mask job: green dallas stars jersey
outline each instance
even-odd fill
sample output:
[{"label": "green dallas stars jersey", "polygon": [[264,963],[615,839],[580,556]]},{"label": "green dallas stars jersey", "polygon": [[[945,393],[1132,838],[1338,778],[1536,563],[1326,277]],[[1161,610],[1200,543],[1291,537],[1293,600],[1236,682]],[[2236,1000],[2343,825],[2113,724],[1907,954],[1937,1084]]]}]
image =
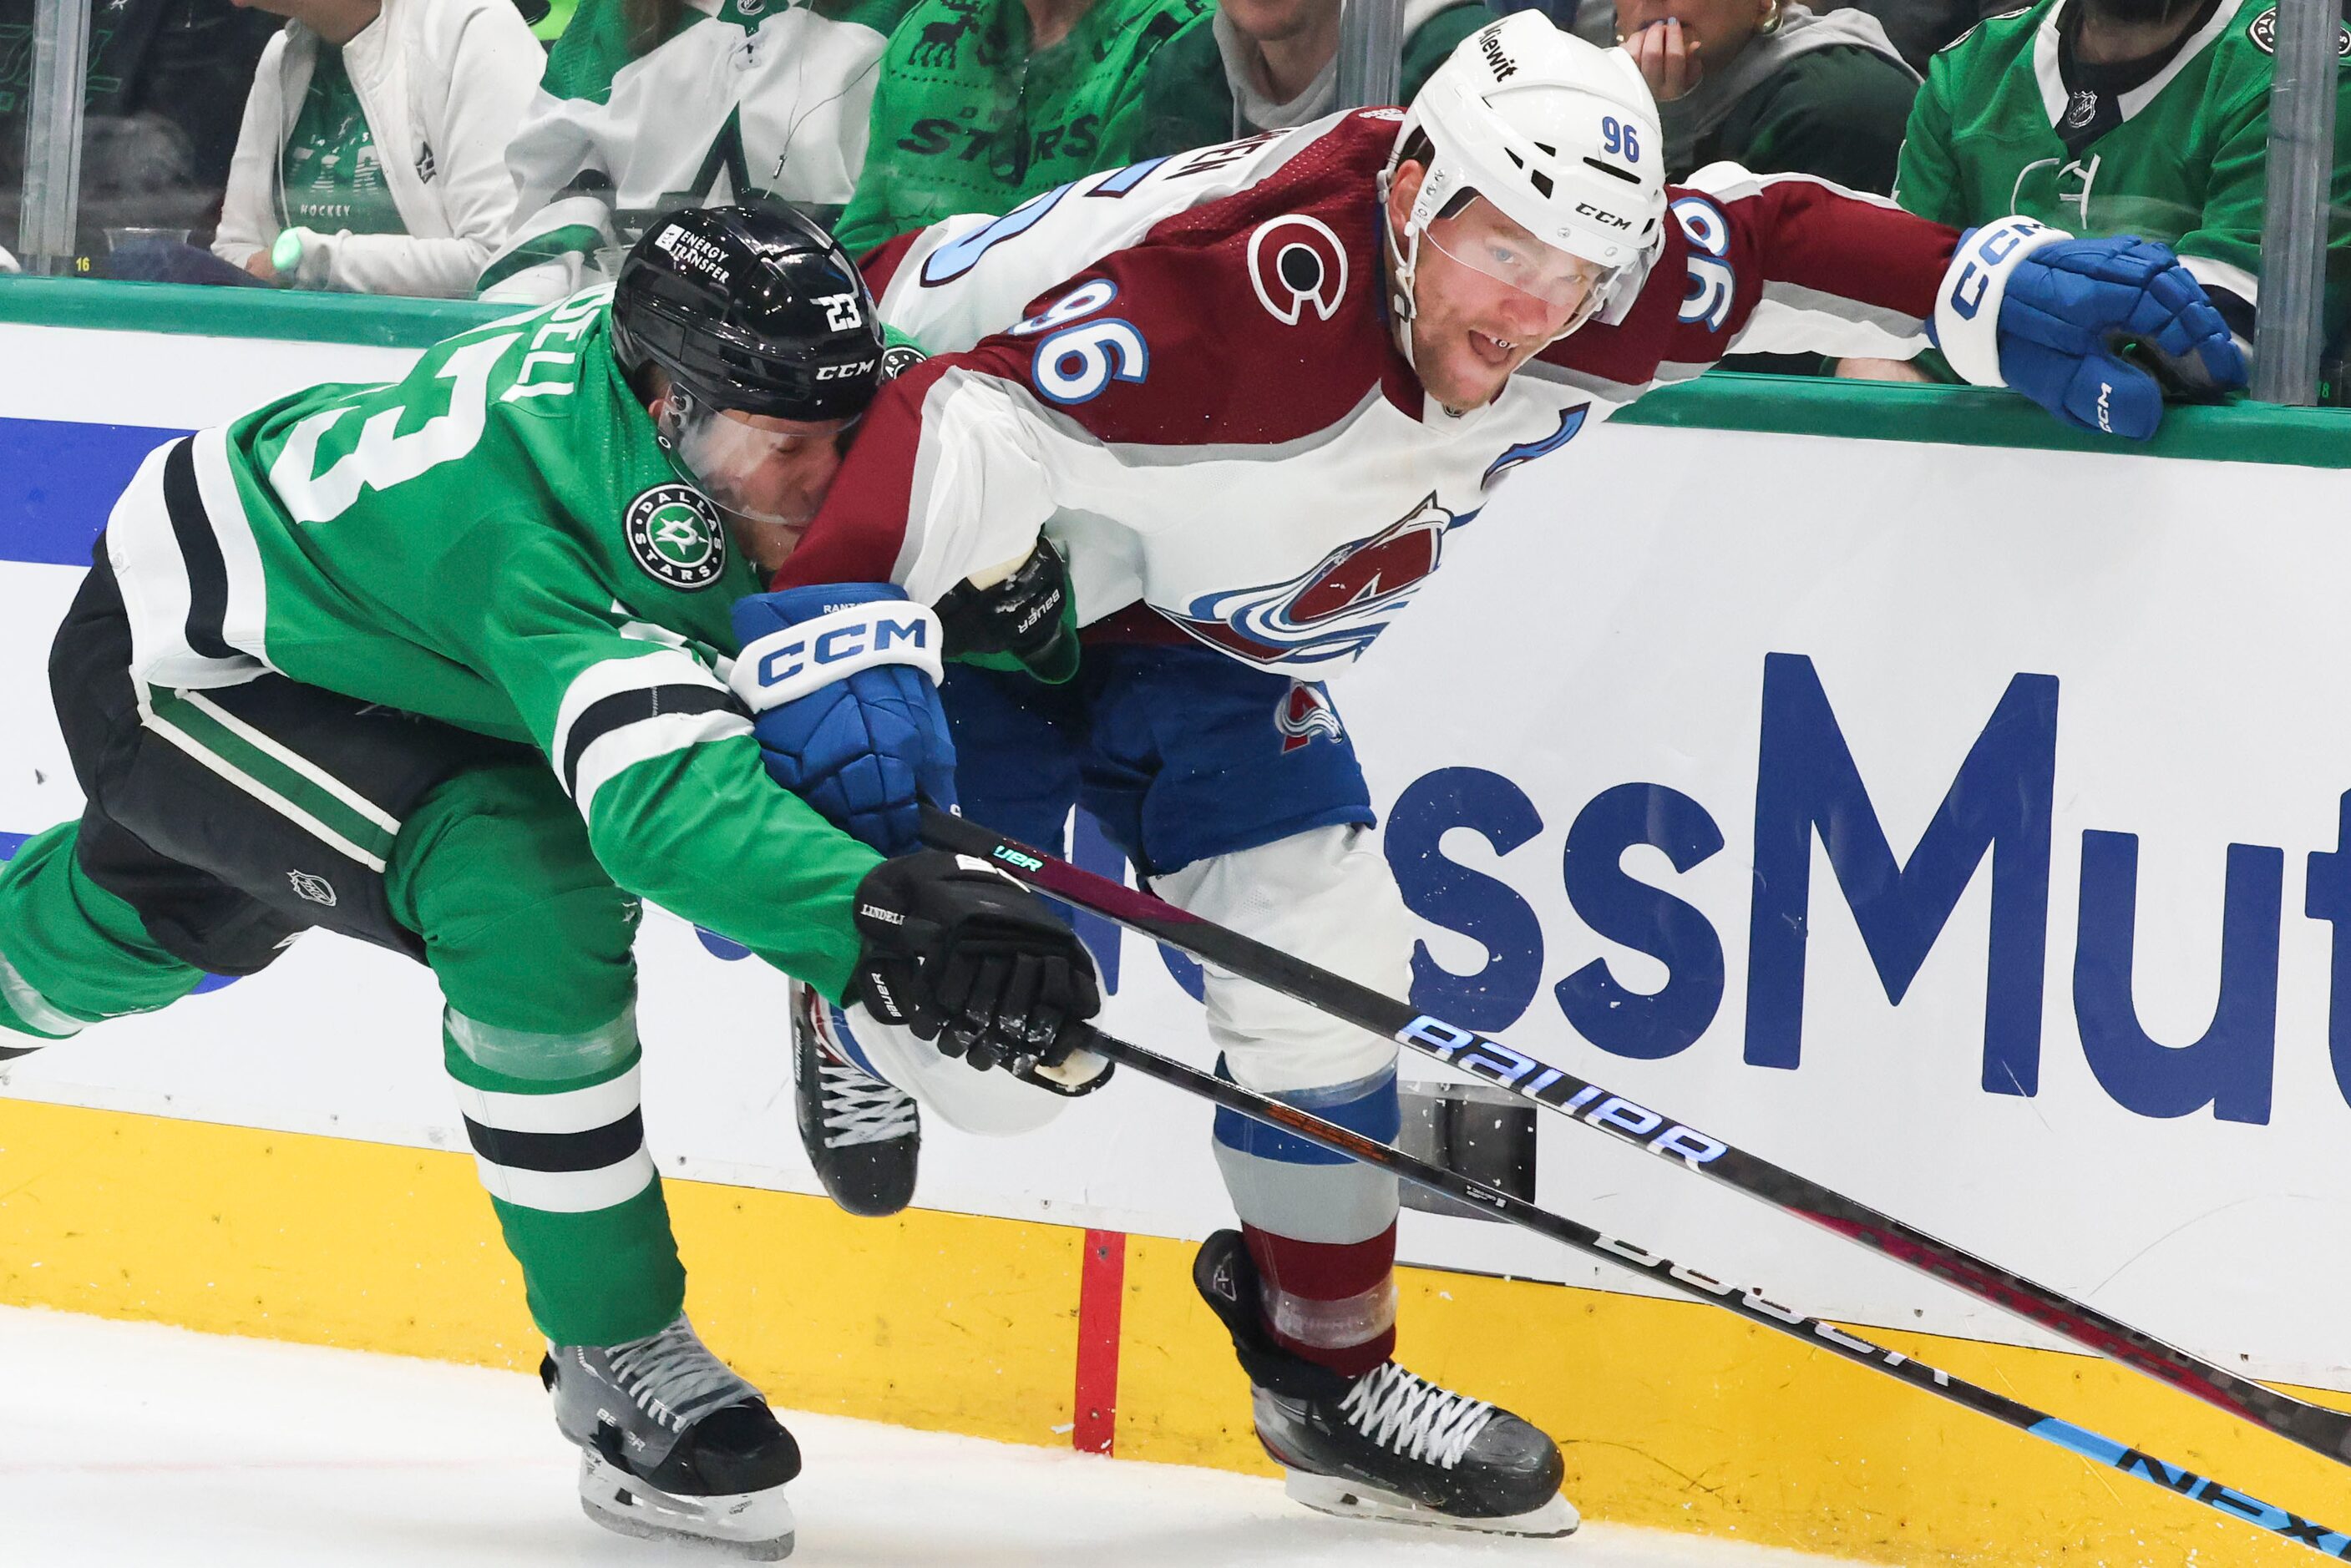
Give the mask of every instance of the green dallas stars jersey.
[{"label": "green dallas stars jersey", "polygon": [[[2142,81],[2100,81],[2101,69],[2073,64],[2061,46],[2068,0],[2042,0],[2041,5],[1985,21],[1934,57],[1910,116],[1895,193],[1904,208],[1962,229],[2017,213],[2086,237],[2134,233],[2170,244],[2245,336],[2257,296],[2275,14],[2254,0],[2222,0],[2160,68]],[[2331,198],[2338,213],[2351,202],[2351,160],[2337,159]],[[2338,125],[2351,126],[2351,71],[2338,73]],[[2340,276],[2351,232],[2337,223],[2331,270]],[[2341,290],[2330,289],[2331,320],[2340,320]]]},{"label": "green dallas stars jersey", "polygon": [[147,688],[220,688],[273,669],[294,680],[538,747],[585,818],[595,855],[619,886],[739,942],[837,998],[860,945],[850,918],[854,888],[879,857],[773,783],[716,666],[737,649],[728,617],[732,601],[764,586],[700,491],[682,481],[612,359],[607,289],[472,330],[429,349],[404,380],[383,386],[326,385],[300,392],[193,438],[202,528],[123,509],[107,536],[133,628],[133,678]]},{"label": "green dallas stars jersey", "polygon": [[1033,47],[1028,13],[1019,0],[916,0],[889,39],[872,103],[871,138],[853,198],[835,230],[843,245],[857,253],[956,213],[1004,213],[1028,198],[1092,172],[1130,162],[1143,126],[1146,71],[1161,46],[1209,16],[1209,0],[1094,0],[1064,37],[1043,49]]}]

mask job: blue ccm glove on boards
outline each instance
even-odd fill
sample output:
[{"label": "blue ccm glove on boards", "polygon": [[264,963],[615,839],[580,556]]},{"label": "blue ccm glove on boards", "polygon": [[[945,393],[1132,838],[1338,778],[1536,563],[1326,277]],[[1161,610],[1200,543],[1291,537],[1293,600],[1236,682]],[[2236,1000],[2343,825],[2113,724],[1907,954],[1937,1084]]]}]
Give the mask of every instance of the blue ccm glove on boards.
[{"label": "blue ccm glove on boards", "polygon": [[889,585],[819,585],[746,597],[732,608],[733,626],[741,647],[729,686],[753,712],[755,734],[771,776],[833,824],[888,856],[919,847],[919,810],[924,800],[945,808],[954,805],[954,749],[936,689],[943,671],[941,627],[935,613]]},{"label": "blue ccm glove on boards", "polygon": [[2012,387],[2074,428],[2145,440],[2153,435],[2162,418],[2162,391],[2154,376],[2116,353],[2129,341],[2167,362],[2181,381],[2217,392],[2245,385],[2245,360],[2217,309],[2168,246],[2131,236],[2082,241],[2028,219],[2011,217],[1963,234],[1938,300],[1928,333],[1959,373],[1973,384]]}]

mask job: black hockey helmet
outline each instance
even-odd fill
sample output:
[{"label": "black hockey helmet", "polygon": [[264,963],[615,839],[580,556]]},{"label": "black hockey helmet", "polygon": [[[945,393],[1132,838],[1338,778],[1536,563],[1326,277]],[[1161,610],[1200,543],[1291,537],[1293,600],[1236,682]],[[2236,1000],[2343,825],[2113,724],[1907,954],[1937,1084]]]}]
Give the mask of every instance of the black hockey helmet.
[{"label": "black hockey helmet", "polygon": [[883,339],[873,303],[852,258],[823,229],[788,204],[778,202],[759,206],[684,209],[657,221],[632,248],[621,269],[611,311],[615,357],[631,375],[650,361],[708,407],[812,422],[862,415],[881,384]]}]

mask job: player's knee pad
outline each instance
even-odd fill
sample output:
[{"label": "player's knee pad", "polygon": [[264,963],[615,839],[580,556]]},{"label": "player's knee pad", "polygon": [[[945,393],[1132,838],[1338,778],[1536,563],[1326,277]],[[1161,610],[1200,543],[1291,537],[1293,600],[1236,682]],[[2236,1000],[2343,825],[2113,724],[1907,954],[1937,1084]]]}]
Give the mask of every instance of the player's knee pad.
[{"label": "player's knee pad", "polygon": [[[1156,890],[1179,907],[1387,994],[1405,995],[1410,981],[1410,938],[1401,895],[1384,858],[1368,834],[1352,826],[1328,826],[1190,865],[1154,879]],[[1262,1092],[1281,1093],[1356,1082],[1377,1075],[1395,1062],[1396,1044],[1322,1012],[1209,966],[1205,995],[1209,1030],[1236,1081]]]},{"label": "player's knee pad", "polygon": [[518,763],[479,769],[459,775],[437,789],[403,827],[389,874],[397,911],[423,937],[428,960],[453,1010],[477,1022],[508,1029],[568,1036],[602,1030],[629,1008],[634,994],[633,943],[641,915],[638,901],[617,887],[594,857],[584,825],[547,768]]},{"label": "player's knee pad", "polygon": [[960,1131],[981,1136],[1008,1136],[1035,1130],[1055,1118],[1065,1100],[998,1070],[977,1071],[906,1030],[874,1018],[859,1003],[844,1008],[823,1003],[817,1011],[818,1027],[833,1048],[873,1075],[913,1096],[924,1107]]}]

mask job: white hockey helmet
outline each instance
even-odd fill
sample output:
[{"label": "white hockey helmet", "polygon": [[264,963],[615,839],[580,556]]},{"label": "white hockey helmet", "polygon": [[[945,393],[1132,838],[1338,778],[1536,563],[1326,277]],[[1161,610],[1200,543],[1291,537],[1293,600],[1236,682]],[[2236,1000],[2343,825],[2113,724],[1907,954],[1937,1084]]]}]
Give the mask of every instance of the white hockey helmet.
[{"label": "white hockey helmet", "polygon": [[1479,195],[1544,243],[1610,271],[1593,300],[1595,309],[1636,288],[1663,245],[1665,213],[1664,139],[1653,97],[1634,61],[1621,49],[1603,49],[1554,26],[1538,12],[1520,11],[1490,24],[1462,41],[1426,82],[1407,110],[1382,186],[1383,195],[1407,155],[1426,161],[1426,171],[1401,234],[1390,235],[1397,270],[1399,327],[1412,315],[1411,286],[1421,236],[1429,223]]}]

